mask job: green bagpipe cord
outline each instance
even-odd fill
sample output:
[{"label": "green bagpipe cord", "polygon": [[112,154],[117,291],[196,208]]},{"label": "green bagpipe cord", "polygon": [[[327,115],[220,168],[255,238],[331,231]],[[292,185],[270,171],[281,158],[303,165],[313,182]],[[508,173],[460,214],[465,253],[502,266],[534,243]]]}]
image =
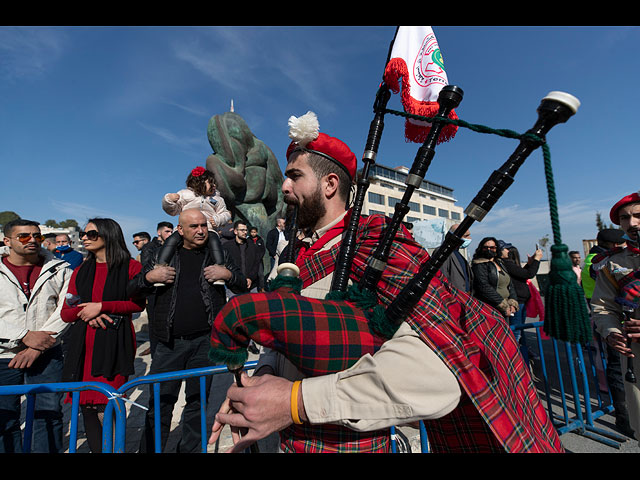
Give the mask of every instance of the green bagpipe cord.
[{"label": "green bagpipe cord", "polygon": [[554,243],[551,247],[552,256],[549,275],[549,281],[544,295],[545,309],[545,316],[543,330],[550,336],[559,340],[572,343],[585,344],[590,342],[592,338],[589,314],[583,289],[577,282],[576,275],[572,268],[572,262],[568,255],[568,247],[561,242],[559,219],[549,149],[545,142],[542,146],[544,158],[545,173],[548,193],[552,228],[554,236]]}]

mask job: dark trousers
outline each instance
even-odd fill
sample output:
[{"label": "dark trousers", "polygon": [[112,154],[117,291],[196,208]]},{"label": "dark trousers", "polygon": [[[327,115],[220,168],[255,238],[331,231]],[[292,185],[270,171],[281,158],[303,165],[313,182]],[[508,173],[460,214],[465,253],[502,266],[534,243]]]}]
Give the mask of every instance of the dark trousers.
[{"label": "dark trousers", "polygon": [[[32,453],[62,453],[63,425],[63,416],[61,402],[63,393],[37,393],[35,397],[35,405],[32,449]],[[15,385],[49,383],[58,383],[62,381],[63,356],[61,346],[59,345],[45,351],[29,369],[17,369],[7,367],[11,359],[0,359],[0,385]],[[22,435],[20,423],[21,403],[19,395],[0,396],[0,453],[22,453]]]},{"label": "dark trousers", "polygon": [[[176,338],[166,342],[158,341],[152,360],[149,374],[155,374],[210,366],[211,362],[208,357],[210,345],[210,337],[208,333],[192,338]],[[182,432],[181,440],[178,445],[178,451],[182,453],[192,453],[201,451],[201,420],[200,381],[198,377],[186,379],[185,395],[186,401],[181,422]],[[176,401],[177,402],[182,384],[182,380],[161,382],[160,386],[161,451],[164,451],[170,431],[172,415]],[[145,427],[141,441],[140,448],[140,453],[150,453],[155,452],[154,427],[154,402],[153,385],[150,384],[149,409],[146,414]],[[210,375],[206,377],[206,387],[205,399],[208,399],[212,379]]]},{"label": "dark trousers", "polygon": [[[622,421],[628,421],[628,414],[626,404],[625,393],[622,369],[622,359],[624,358],[603,339],[593,326],[594,337],[601,348],[604,348],[607,363],[605,373],[607,382],[611,395],[616,418]],[[587,299],[587,303],[591,312],[590,299]]]}]

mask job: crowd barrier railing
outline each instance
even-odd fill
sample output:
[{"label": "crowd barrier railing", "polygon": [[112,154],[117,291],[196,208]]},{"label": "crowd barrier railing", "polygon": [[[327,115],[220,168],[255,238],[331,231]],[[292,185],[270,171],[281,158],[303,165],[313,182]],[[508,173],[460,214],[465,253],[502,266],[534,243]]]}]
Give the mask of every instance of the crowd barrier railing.
[{"label": "crowd barrier railing", "polygon": [[[560,341],[554,338],[543,339],[541,330],[544,322],[536,321],[513,327],[523,331],[531,329],[535,330],[537,348],[542,376],[542,387],[549,417],[560,435],[571,432],[587,437],[617,449],[621,448],[621,443],[628,441],[627,437],[599,427],[593,423],[596,419],[613,412],[612,396],[607,385],[604,391],[600,389],[596,362],[599,357],[603,369],[606,370],[606,360],[602,346],[598,344],[596,349],[589,343],[582,345]],[[550,372],[547,362],[547,356],[552,353],[551,363],[555,368],[555,383],[550,380]],[[560,406],[554,410],[552,389],[553,385],[557,387]],[[584,352],[586,350],[589,364],[585,363]],[[598,351],[598,357],[594,357],[594,350]],[[566,393],[568,388],[572,394]],[[596,402],[595,408],[591,403]],[[544,350],[551,350],[547,354]],[[560,353],[564,350],[564,356]],[[562,413],[558,413],[558,408]]]},{"label": "crowd barrier railing", "polygon": [[[62,382],[40,384],[0,386],[0,395],[25,395],[26,405],[25,422],[23,432],[23,453],[31,453],[33,426],[35,411],[35,395],[43,393],[69,393],[71,397],[71,412],[69,426],[69,453],[77,453],[77,442],[80,392],[92,390],[104,394],[108,399],[110,407],[105,410],[104,425],[115,425],[116,438],[122,435],[120,431],[126,423],[126,409],[120,394],[114,388],[107,384],[99,382]],[[113,452],[113,430],[105,428],[103,439],[103,452]]]}]

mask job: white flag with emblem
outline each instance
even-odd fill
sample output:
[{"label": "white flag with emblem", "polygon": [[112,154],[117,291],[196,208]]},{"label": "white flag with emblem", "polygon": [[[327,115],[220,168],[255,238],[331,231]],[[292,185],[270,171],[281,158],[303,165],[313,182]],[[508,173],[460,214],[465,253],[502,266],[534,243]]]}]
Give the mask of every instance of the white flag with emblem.
[{"label": "white flag with emblem", "polygon": [[[448,84],[448,80],[439,46],[431,26],[400,26],[392,47],[389,61],[385,69],[384,80],[393,93],[397,93],[402,90],[401,99],[405,112],[426,117],[436,116],[438,109],[437,97],[442,87]],[[405,136],[407,141],[423,143],[426,139],[430,128],[430,123],[413,119],[407,119],[405,127]],[[447,141],[454,137],[458,126],[448,123],[443,129],[438,142]],[[452,111],[448,118],[457,119],[457,115]]]}]

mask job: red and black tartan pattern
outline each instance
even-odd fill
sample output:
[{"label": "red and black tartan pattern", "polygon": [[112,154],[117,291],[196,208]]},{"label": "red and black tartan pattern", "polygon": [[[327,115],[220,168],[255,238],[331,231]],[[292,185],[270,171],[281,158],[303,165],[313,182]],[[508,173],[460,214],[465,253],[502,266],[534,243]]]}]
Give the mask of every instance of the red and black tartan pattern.
[{"label": "red and black tartan pattern", "polygon": [[273,292],[233,296],[215,318],[212,332],[210,357],[221,360],[226,356],[245,352],[250,340],[284,354],[305,376],[318,376],[345,370],[367,353],[373,354],[386,340],[372,332],[362,311],[345,301],[332,302],[308,298],[281,290]]},{"label": "red and black tartan pattern", "polygon": [[391,448],[389,430],[385,430],[370,432],[356,432],[347,428],[332,424],[320,425],[303,424],[305,425],[292,425],[280,432],[282,451],[286,453],[391,453]]},{"label": "red and black tartan pattern", "polygon": [[[407,321],[455,374],[464,392],[460,404],[452,413],[441,419],[429,421],[429,441],[434,452],[476,452],[480,451],[523,452],[563,452],[559,438],[539,400],[512,333],[501,314],[496,310],[452,288],[440,276],[432,280],[428,290]],[[379,297],[383,305],[388,305],[429,256],[403,228],[396,237],[385,272],[378,286]],[[386,223],[383,216],[373,215],[362,219],[358,234],[359,240],[351,276],[355,283],[361,278],[368,260],[380,239]],[[294,426],[282,433],[283,448],[293,451],[323,451],[323,426]],[[331,273],[335,267],[339,245],[303,261],[300,276],[306,286]],[[364,451],[357,446],[371,441],[366,437],[358,439],[360,435],[343,427],[335,427],[344,431],[346,437],[357,439],[350,447],[352,451]],[[322,302],[328,305],[336,302]]]}]

